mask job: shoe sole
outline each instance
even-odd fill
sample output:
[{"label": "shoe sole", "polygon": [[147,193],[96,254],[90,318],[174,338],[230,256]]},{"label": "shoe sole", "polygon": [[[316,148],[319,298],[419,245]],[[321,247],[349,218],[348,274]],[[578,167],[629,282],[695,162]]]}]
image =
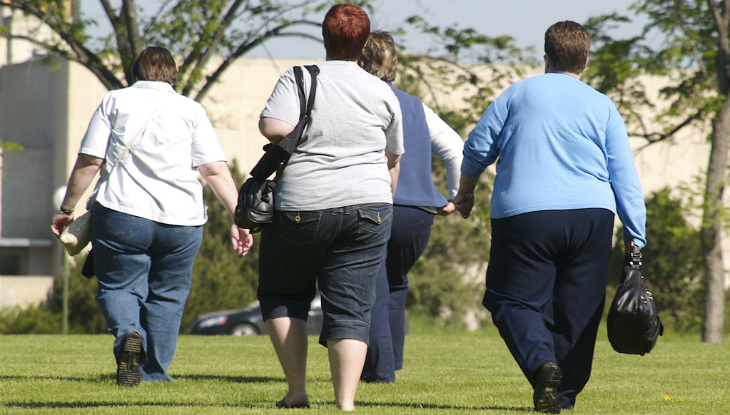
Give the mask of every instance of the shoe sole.
[{"label": "shoe sole", "polygon": [[142,341],[140,335],[135,333],[134,334],[125,336],[117,365],[117,382],[118,386],[132,387],[140,385],[141,377],[139,361],[142,348]]},{"label": "shoe sole", "polygon": [[560,384],[562,376],[560,368],[554,364],[544,366],[544,370],[537,376],[533,399],[535,411],[538,412],[553,414],[559,414],[561,410],[557,396],[557,389]]}]

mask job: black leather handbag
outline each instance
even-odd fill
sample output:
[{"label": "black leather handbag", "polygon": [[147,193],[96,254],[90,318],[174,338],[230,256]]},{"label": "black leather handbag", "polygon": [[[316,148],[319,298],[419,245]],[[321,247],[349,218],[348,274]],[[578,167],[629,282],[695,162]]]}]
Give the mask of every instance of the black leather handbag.
[{"label": "black leather handbag", "polygon": [[[305,95],[302,69],[298,66],[293,68],[298,88],[300,101],[300,118],[293,131],[285,137],[277,144],[268,144],[264,147],[265,153],[250,173],[251,177],[241,186],[234,218],[237,226],[255,232],[260,231],[273,222],[274,216],[274,190],[282,173],[299,142],[310,118],[316,91],[318,67],[314,65],[305,66],[311,76],[311,84],[308,100]],[[267,178],[276,171],[276,175],[272,180]]]},{"label": "black leather handbag", "polygon": [[656,343],[659,336],[663,335],[663,324],[658,316],[653,296],[644,283],[640,270],[642,256],[638,247],[634,247],[634,252],[626,259],[622,272],[622,279],[608,313],[607,320],[608,338],[614,350],[620,353],[644,355],[652,350]]}]

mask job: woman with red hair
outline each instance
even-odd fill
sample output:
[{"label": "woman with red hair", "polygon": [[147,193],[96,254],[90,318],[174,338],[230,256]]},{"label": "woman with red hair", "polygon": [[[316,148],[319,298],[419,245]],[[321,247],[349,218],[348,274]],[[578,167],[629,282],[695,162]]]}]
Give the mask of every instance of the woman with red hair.
[{"label": "woman with red hair", "polygon": [[[361,69],[357,63],[370,33],[369,17],[361,8],[352,4],[340,4],[331,8],[324,19],[322,31],[327,56],[325,62],[318,64],[317,89],[311,116],[303,137],[282,174],[275,190],[275,222],[261,233],[260,244],[258,297],[270,337],[288,382],[288,393],[276,406],[282,408],[309,408],[309,400],[305,389],[307,345],[306,322],[311,300],[320,287],[324,320],[319,342],[328,348],[336,405],[341,410],[354,410],[354,399],[368,348],[370,312],[375,300],[376,280],[390,234],[393,196],[398,176],[400,155],[404,152],[400,105],[394,93],[385,83]],[[261,115],[259,130],[273,143],[277,143],[294,129],[300,114],[298,90],[292,68],[279,80]],[[305,75],[304,90],[309,92],[310,78]]]}]

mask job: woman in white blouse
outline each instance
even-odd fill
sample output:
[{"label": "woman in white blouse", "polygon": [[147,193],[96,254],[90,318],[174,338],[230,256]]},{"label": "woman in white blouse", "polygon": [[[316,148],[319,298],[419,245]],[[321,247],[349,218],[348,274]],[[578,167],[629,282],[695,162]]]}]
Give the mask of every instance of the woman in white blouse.
[{"label": "woman in white blouse", "polygon": [[[100,176],[92,209],[91,238],[94,255],[94,270],[99,282],[97,300],[105,317],[108,329],[116,338],[114,349],[117,362],[117,385],[136,386],[142,381],[172,381],[167,371],[174,355],[183,309],[190,290],[193,263],[202,241],[204,224],[207,220],[202,185],[198,179],[199,172],[233,219],[237,198],[237,190],[212,126],[203,107],[198,103],[177,93],[173,88],[177,78],[177,68],[171,53],[163,47],[148,47],[140,55],[132,67],[136,82],[130,87],[109,92],[93,115],[71,174],[61,209],[53,218],[52,231],[58,236],[73,219],[74,208],[98,171]],[[240,257],[247,254],[254,241],[249,232],[231,225],[231,244]]]}]

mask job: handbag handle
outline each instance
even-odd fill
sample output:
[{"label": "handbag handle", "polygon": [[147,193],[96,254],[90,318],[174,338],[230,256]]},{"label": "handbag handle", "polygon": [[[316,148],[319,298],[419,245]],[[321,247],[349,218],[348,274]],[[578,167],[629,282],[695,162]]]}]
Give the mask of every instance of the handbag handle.
[{"label": "handbag handle", "polygon": [[630,265],[632,269],[637,269],[637,271],[642,264],[641,259],[642,259],[642,255],[638,246],[634,245],[633,246],[633,250],[631,254],[630,255],[630,260],[629,265]]}]

